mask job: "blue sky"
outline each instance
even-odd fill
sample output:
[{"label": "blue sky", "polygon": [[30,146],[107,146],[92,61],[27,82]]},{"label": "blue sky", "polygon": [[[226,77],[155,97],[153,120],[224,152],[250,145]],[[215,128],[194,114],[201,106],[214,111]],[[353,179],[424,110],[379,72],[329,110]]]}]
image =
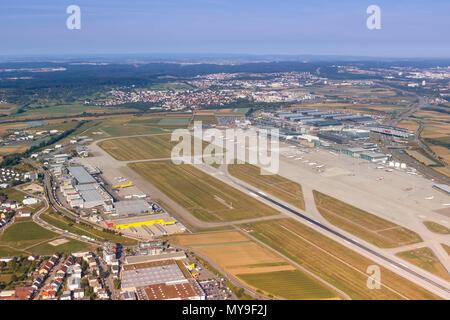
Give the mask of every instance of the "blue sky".
[{"label": "blue sky", "polygon": [[[25,0],[0,0],[0,55],[140,53],[231,53],[351,55],[401,57],[450,57],[450,0],[444,0],[229,0]],[[80,5],[82,15],[82,30],[67,30],[66,25],[66,7],[72,4]],[[366,27],[366,9],[371,3],[381,7],[382,29],[369,31]]]}]

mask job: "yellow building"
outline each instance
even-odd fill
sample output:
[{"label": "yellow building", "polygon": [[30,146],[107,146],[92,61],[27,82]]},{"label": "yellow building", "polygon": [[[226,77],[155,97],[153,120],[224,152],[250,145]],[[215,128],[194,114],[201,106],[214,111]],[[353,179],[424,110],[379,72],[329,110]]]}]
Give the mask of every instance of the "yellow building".
[{"label": "yellow building", "polygon": [[131,227],[136,227],[152,225],[158,224],[165,225],[172,225],[176,223],[176,221],[175,220],[155,219],[153,220],[148,220],[135,222],[116,224],[114,226],[115,228],[120,230],[125,229],[127,229]]}]

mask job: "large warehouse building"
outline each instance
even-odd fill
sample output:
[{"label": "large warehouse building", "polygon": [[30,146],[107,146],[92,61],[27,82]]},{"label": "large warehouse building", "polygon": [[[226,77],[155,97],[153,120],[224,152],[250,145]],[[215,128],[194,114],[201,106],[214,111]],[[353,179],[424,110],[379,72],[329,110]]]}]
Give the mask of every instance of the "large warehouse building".
[{"label": "large warehouse building", "polygon": [[196,281],[190,275],[182,263],[170,259],[168,260],[131,264],[125,264],[122,269],[121,276],[121,287],[123,291],[135,292],[139,300],[205,300],[206,294]]},{"label": "large warehouse building", "polygon": [[115,212],[117,216],[122,217],[126,217],[130,215],[137,215],[147,213],[151,211],[151,206],[146,200],[140,199],[137,200],[125,200],[115,203]]},{"label": "large warehouse building", "polygon": [[90,184],[98,182],[88,173],[88,172],[84,167],[80,166],[70,166],[72,167],[68,167],[69,174],[76,180],[76,184],[82,185],[83,184]]}]

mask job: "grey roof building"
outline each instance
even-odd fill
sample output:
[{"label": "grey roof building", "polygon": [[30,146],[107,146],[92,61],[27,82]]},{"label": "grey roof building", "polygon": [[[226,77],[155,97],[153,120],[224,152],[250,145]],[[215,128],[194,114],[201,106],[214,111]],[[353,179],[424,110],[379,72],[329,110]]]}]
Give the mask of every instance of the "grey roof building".
[{"label": "grey roof building", "polygon": [[80,166],[71,166],[73,167],[68,167],[69,172],[72,177],[77,181],[77,184],[89,184],[98,182],[87,172],[87,171],[84,167]]}]

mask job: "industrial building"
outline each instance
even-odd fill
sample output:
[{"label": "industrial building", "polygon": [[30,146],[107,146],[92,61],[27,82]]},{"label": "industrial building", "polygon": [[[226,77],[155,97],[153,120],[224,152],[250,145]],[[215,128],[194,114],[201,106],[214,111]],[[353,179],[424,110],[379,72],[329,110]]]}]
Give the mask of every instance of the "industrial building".
[{"label": "industrial building", "polygon": [[179,284],[188,282],[183,272],[175,261],[171,260],[164,260],[162,261],[141,263],[128,265],[130,264],[123,265],[121,275],[121,286],[122,290],[134,291],[137,287],[143,287],[156,284]]},{"label": "industrial building", "polygon": [[206,294],[197,282],[193,280],[191,280],[185,283],[173,284],[158,284],[147,286],[148,287],[137,288],[136,292],[139,300],[206,300]]},{"label": "industrial building", "polygon": [[81,166],[72,166],[68,167],[69,174],[76,180],[76,184],[80,185],[83,184],[90,184],[95,183],[97,182],[85,168]]},{"label": "industrial building", "polygon": [[143,239],[152,239],[156,237],[184,232],[186,230],[185,226],[166,213],[162,213],[158,214],[148,214],[115,219],[106,223],[110,227],[121,231],[122,233],[137,236]]},{"label": "industrial building", "polygon": [[356,123],[363,123],[368,124],[374,122],[374,119],[369,115],[358,115],[352,114],[331,110],[305,109],[298,109],[291,112],[278,112],[276,115],[279,119],[302,123],[303,124],[310,124],[317,127],[339,126],[346,122],[355,124]]},{"label": "industrial building", "polygon": [[379,148],[375,145],[368,143],[361,146],[349,147],[343,147],[336,150],[341,153],[352,157],[359,158],[369,161],[374,162],[385,162],[389,160],[389,156],[383,153],[377,152],[375,151]]},{"label": "industrial building", "polygon": [[112,207],[113,199],[84,167],[80,166],[71,166],[66,168],[68,173],[60,178],[60,190],[63,195],[70,206],[70,207],[75,208],[89,209],[100,206],[103,206],[105,211],[111,211]]},{"label": "industrial building", "polygon": [[326,131],[322,131],[317,134],[317,136],[321,139],[337,143],[338,144],[345,144],[349,142],[350,140],[350,138],[342,134],[336,132]]},{"label": "industrial building", "polygon": [[350,148],[345,148],[341,149],[341,153],[342,153],[349,156],[354,157],[359,157],[361,153],[365,152],[369,151],[368,150],[362,147],[348,147]]},{"label": "industrial building", "polygon": [[339,144],[347,144],[351,141],[362,140],[368,139],[370,131],[369,130],[354,128],[346,128],[339,130],[329,130],[329,129],[321,131],[317,134],[319,138]]},{"label": "industrial building", "polygon": [[151,211],[151,206],[146,200],[140,199],[136,200],[125,200],[115,203],[114,207],[115,215],[119,216],[120,217],[126,217],[132,215],[137,215],[147,213]]}]

